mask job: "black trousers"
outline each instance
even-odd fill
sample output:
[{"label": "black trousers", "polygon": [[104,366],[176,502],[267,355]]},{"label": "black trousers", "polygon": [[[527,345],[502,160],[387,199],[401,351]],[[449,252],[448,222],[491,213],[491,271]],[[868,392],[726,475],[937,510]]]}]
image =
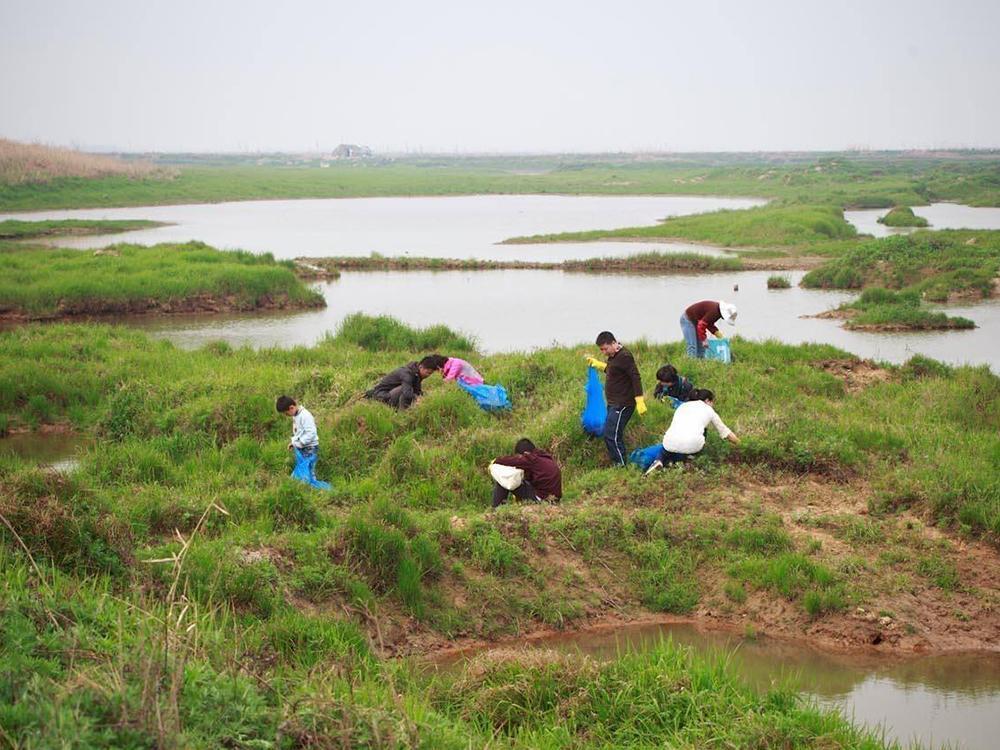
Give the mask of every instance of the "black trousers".
[{"label": "black trousers", "polygon": [[524,501],[535,502],[539,500],[536,492],[532,485],[526,480],[522,481],[521,485],[513,490],[508,490],[494,480],[493,485],[492,507],[497,507],[505,502],[512,493],[519,499]]},{"label": "black trousers", "polygon": [[407,385],[400,385],[388,391],[369,391],[366,395],[369,399],[380,401],[400,410],[408,409],[416,398],[416,394],[412,388]]}]

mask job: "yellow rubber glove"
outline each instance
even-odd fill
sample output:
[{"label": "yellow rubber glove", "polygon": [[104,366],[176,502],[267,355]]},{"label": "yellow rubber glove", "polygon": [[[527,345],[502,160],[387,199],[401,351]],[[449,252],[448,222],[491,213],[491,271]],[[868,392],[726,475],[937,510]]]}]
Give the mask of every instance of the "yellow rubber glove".
[{"label": "yellow rubber glove", "polygon": [[647,408],[644,399],[642,395],[635,397],[636,410],[639,415],[643,415],[647,412]]},{"label": "yellow rubber glove", "polygon": [[592,357],[588,356],[586,358],[589,365],[601,371],[605,371],[607,367],[607,363]]}]

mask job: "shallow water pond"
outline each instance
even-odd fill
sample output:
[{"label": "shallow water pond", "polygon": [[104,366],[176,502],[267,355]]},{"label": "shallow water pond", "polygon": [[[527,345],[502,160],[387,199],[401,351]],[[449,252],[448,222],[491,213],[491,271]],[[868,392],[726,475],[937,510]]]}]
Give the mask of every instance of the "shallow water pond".
[{"label": "shallow water pond", "polygon": [[950,312],[972,318],[980,327],[966,331],[907,333],[863,333],[844,330],[838,321],[808,317],[832,308],[853,296],[846,292],[805,290],[795,286],[803,273],[787,272],[794,286],[786,290],[767,290],[768,271],[669,276],[571,273],[556,271],[448,271],[444,272],[352,272],[319,287],[329,303],[326,309],[308,312],[255,315],[139,318],[126,321],[190,349],[214,340],[257,347],[310,345],[334,330],[349,313],[394,316],[411,325],[424,326],[441,323],[474,336],[485,353],[543,348],[553,345],[591,344],[600,330],[611,330],[628,342],[643,338],[655,343],[680,340],[679,315],[689,303],[703,299],[733,300],[741,312],[732,333],[755,339],[773,338],[788,343],[819,342],[832,344],[863,357],[899,363],[918,353],[952,363],[987,363],[1000,372],[1000,302],[947,308]]},{"label": "shallow water pond", "polygon": [[507,260],[561,261],[570,258],[630,255],[651,248],[717,254],[721,251],[690,244],[613,242],[536,245],[497,245],[510,237],[573,231],[651,225],[664,218],[734,208],[747,208],[767,202],[759,199],[691,196],[605,196],[477,195],[452,197],[375,198],[255,201],[208,204],[67,210],[0,215],[0,220],[11,218],[30,220],[55,219],[150,219],[171,225],[125,233],[52,239],[51,243],[62,247],[95,248],[118,242],[149,244],[198,240],[223,249],[239,248],[257,252],[271,252],[278,258],[337,256],[366,256],[372,254]]},{"label": "shallow water pond", "polygon": [[12,434],[0,439],[0,456],[15,456],[23,460],[64,473],[74,470],[78,466],[77,452],[87,444],[86,438],[76,433],[56,432],[26,432]]},{"label": "shallow water pond", "polygon": [[[908,744],[918,740],[925,748],[957,747],[966,750],[993,750],[1000,735],[1000,654],[984,653],[918,657],[894,661],[879,656],[847,656],[825,653],[802,644],[763,638],[750,640],[726,633],[702,630],[687,624],[657,625],[626,626],[610,631],[567,634],[527,642],[526,648],[581,652],[599,659],[609,659],[625,650],[646,650],[665,637],[703,654],[726,654],[729,662],[744,679],[759,690],[787,683],[824,705],[838,708],[856,723],[884,729],[887,738]],[[455,669],[479,650],[431,661],[439,669]]]}]

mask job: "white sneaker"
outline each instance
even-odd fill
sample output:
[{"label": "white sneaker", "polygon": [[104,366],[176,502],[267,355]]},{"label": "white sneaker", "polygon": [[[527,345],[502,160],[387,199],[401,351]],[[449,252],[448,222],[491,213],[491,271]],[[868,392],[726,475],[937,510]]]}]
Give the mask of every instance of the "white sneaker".
[{"label": "white sneaker", "polygon": [[644,473],[646,475],[648,475],[663,467],[663,463],[658,459],[654,461]]}]

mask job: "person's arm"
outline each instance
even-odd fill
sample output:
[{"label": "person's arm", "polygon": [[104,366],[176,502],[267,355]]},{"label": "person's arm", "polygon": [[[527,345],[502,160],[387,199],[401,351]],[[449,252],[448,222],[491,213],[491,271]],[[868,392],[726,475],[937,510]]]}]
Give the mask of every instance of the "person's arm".
[{"label": "person's arm", "polygon": [[[719,331],[715,324],[718,319],[716,317],[716,321],[712,321],[708,318],[713,313],[709,313],[708,315],[699,322],[704,324],[704,329],[710,332],[714,335],[719,336]],[[702,337],[707,339],[707,336]]]},{"label": "person's arm", "polygon": [[629,374],[635,396],[634,397],[637,412],[640,416],[646,413],[647,409],[644,399],[640,374],[637,366],[635,362],[634,357],[630,357],[629,364]]},{"label": "person's arm", "polygon": [[715,428],[721,438],[726,439],[735,444],[738,444],[739,440],[735,435],[723,422],[716,412],[712,408],[711,415],[711,423]]},{"label": "person's arm", "polygon": [[442,378],[447,381],[457,379],[462,370],[461,363],[457,360],[453,358],[449,358],[442,370]]},{"label": "person's arm", "polygon": [[530,458],[521,454],[514,454],[514,455],[498,457],[494,459],[493,463],[525,470],[530,469],[532,463]]}]

